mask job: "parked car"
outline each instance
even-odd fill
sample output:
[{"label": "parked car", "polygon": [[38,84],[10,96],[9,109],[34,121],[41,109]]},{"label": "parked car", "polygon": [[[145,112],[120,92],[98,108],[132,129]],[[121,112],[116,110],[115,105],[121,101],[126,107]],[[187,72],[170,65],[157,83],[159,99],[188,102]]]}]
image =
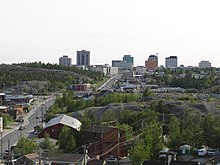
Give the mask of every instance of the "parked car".
[{"label": "parked car", "polygon": [[162,148],[159,152],[159,159],[166,159],[166,155],[169,150],[169,148]]},{"label": "parked car", "polygon": [[114,163],[118,162],[118,158],[111,156],[105,160],[107,161],[105,162],[116,162]]},{"label": "parked car", "polygon": [[20,125],[19,130],[24,130],[26,127],[22,125]]},{"label": "parked car", "polygon": [[207,155],[208,152],[207,149],[203,148],[204,149],[199,149],[198,152],[198,156],[203,156]]},{"label": "parked car", "polygon": [[219,150],[215,149],[209,149],[208,152],[209,157],[210,156],[214,156],[218,154],[219,154]]}]

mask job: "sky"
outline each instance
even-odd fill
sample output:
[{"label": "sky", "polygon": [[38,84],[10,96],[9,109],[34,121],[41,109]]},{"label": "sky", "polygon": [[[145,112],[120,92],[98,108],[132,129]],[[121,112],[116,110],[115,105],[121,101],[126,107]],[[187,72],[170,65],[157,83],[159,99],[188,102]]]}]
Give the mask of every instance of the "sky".
[{"label": "sky", "polygon": [[134,57],[134,62],[135,66],[143,66],[145,61],[151,55],[158,53],[159,65],[165,65],[165,58],[174,55],[178,56],[178,65],[193,66],[197,66],[201,60],[209,60],[214,67],[220,67],[220,19],[219,0],[0,0],[0,63],[13,63],[41,61],[47,63],[57,63],[60,56],[67,55],[72,58],[73,64],[76,64],[76,50],[85,50],[90,51],[91,64],[111,64],[111,60],[118,60],[122,59],[123,55],[130,55]]}]

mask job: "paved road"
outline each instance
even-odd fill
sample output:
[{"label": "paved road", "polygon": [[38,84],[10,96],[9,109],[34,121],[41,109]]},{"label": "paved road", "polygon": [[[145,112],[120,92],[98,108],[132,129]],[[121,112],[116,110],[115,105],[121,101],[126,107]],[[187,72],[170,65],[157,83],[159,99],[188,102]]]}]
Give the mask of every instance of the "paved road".
[{"label": "paved road", "polygon": [[112,77],[100,87],[99,86],[98,91],[105,90],[107,90],[113,87],[111,86],[113,85],[115,81],[119,80],[121,78],[122,74],[117,74],[119,75],[116,75]]},{"label": "paved road", "polygon": [[[40,122],[41,122],[42,114],[44,115],[50,106],[54,103],[55,99],[52,97],[48,97],[48,98],[44,100],[36,101],[35,105],[33,105],[33,110],[30,111],[28,115],[27,113],[24,117],[24,121],[23,126],[24,124],[25,128],[24,130],[18,130],[20,125],[23,123],[17,123],[17,122],[10,125],[13,128],[10,130],[4,130],[3,137],[3,151],[5,151],[9,147],[15,145],[20,137],[23,136],[28,137],[34,134],[33,133],[34,126]],[[35,119],[37,115],[39,119]],[[9,143],[10,141],[10,145]]]}]

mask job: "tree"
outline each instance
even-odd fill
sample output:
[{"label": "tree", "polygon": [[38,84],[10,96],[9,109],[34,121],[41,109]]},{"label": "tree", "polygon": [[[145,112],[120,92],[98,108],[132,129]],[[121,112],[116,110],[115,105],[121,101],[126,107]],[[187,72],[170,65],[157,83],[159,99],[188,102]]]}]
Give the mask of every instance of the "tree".
[{"label": "tree", "polygon": [[38,144],[34,142],[33,141],[32,139],[28,139],[22,136],[20,139],[19,139],[14,151],[16,155],[17,154],[24,155],[29,153],[33,153],[38,147]]},{"label": "tree", "polygon": [[148,97],[152,95],[152,93],[148,87],[147,88],[146,87],[142,96],[144,97]]},{"label": "tree", "polygon": [[178,118],[173,115],[169,117],[168,123],[169,135],[168,133],[169,137],[169,147],[176,150],[181,145],[182,141],[181,137],[180,122]]},{"label": "tree", "polygon": [[184,142],[188,144],[196,147],[202,145],[204,142],[203,134],[202,123],[203,119],[201,115],[201,114],[196,113],[191,109],[185,109],[181,118],[181,131],[183,143]]},{"label": "tree", "polygon": [[142,133],[139,140],[135,143],[131,151],[130,150],[132,161],[135,165],[137,165],[141,164],[144,160],[148,159],[155,160],[159,157],[158,156],[159,151],[162,147],[163,146],[161,136],[162,138],[162,130],[158,122],[154,124],[152,124],[145,126],[145,128]]},{"label": "tree", "polygon": [[74,137],[72,136],[74,135],[70,135],[68,139],[69,139],[67,143],[67,145],[64,150],[64,151],[68,153],[69,152],[75,151],[73,150],[76,149],[76,141]]},{"label": "tree", "polygon": [[69,152],[73,151],[76,148],[77,144],[76,146],[76,141],[72,134],[72,132],[70,128],[65,126],[62,129],[62,130],[60,134],[60,138],[59,136],[58,142],[59,148],[63,150],[65,152]]},{"label": "tree", "polygon": [[52,143],[49,138],[49,134],[47,133],[45,133],[44,138],[44,140],[40,145],[41,148],[50,152],[54,152],[55,151],[55,147]]}]

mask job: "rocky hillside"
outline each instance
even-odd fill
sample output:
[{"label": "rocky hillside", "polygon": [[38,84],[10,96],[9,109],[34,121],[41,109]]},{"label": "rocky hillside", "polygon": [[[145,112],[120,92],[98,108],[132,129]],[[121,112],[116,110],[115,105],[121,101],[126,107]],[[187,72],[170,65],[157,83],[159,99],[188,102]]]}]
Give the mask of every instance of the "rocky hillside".
[{"label": "rocky hillside", "polygon": [[[73,113],[73,116],[79,118],[83,116],[85,114],[88,116],[92,116],[96,118],[97,119],[102,119],[103,115],[107,112],[111,112],[112,111],[117,112],[115,113],[120,112],[124,110],[138,111],[142,111],[156,105],[158,105],[159,101],[162,101],[165,106],[167,107],[166,114],[174,114],[178,116],[180,116],[182,113],[184,109],[190,109],[197,113],[204,115],[211,113],[216,115],[220,115],[220,100],[213,99],[211,100],[203,99],[199,99],[197,96],[189,97],[185,94],[173,94],[167,93],[165,94],[156,94],[151,97],[147,98],[144,99],[138,102],[126,103],[119,103],[111,104],[101,107],[93,107],[89,108],[79,111]],[[159,108],[158,111],[160,111]]]}]

